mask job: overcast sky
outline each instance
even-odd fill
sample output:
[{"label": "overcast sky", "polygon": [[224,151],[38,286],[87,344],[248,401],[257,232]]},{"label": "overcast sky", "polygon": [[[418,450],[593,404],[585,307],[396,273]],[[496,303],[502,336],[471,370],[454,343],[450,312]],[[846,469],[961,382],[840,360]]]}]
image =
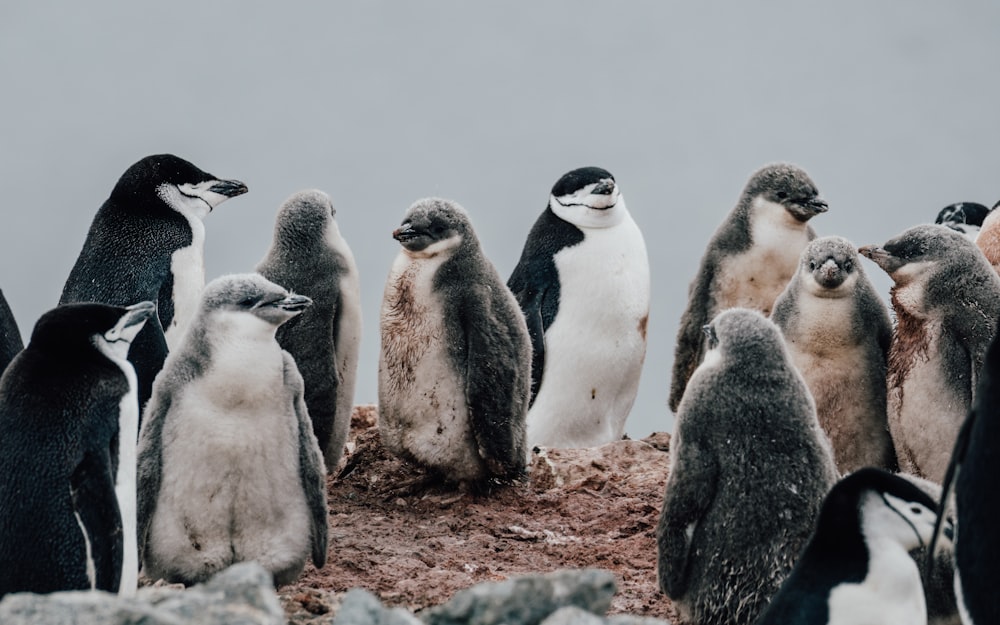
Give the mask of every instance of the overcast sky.
[{"label": "overcast sky", "polygon": [[[705,3],[560,1],[491,3],[350,1],[322,3],[175,0],[171,2],[4,2],[0,9],[0,211],[0,284],[27,339],[38,316],[55,305],[94,214],[126,167],[145,155],[170,151],[221,177],[243,180],[251,191],[220,206],[206,221],[206,277],[252,270],[269,246],[276,209],[293,191],[318,187],[333,197],[342,232],[354,250],[361,276],[365,325],[356,403],[377,402],[378,313],[385,279],[399,245],[389,235],[413,200],[436,194],[465,205],[488,256],[506,279],[554,182],[566,171],[584,165],[602,166],[614,173],[649,249],[653,289],[647,357],[640,392],[626,429],[634,438],[673,426],[666,404],[677,324],[704,245],[733,205],[751,172],[770,161],[792,161],[809,171],[831,210],[812,221],[819,234],[842,234],[857,244],[880,243],[958,200],[992,204],[1000,198],[1000,37],[1000,4],[993,2],[838,2]],[[872,263],[863,266],[887,299],[888,281]]]}]

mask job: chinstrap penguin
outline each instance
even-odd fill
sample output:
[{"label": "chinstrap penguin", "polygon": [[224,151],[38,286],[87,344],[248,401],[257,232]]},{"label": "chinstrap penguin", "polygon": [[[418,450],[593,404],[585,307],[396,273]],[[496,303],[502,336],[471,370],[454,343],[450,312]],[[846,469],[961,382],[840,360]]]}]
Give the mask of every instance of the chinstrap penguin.
[{"label": "chinstrap penguin", "polygon": [[838,469],[843,475],[867,465],[895,471],[896,460],[886,416],[886,382],[887,356],[892,334],[892,327],[887,308],[864,273],[856,248],[844,238],[832,236],[812,240],[802,254],[798,271],[775,302],[771,318],[782,330],[792,361],[803,376],[816,404],[817,416],[832,445]]},{"label": "chinstrap penguin", "polygon": [[949,205],[940,210],[935,220],[935,224],[943,225],[961,233],[975,243],[990,209],[980,203],[966,202],[961,202]]},{"label": "chinstrap penguin", "polygon": [[553,185],[548,205],[529,232],[521,257],[508,282],[524,313],[532,343],[532,402],[527,418],[527,446],[590,447],[621,439],[637,391],[646,349],[646,331],[650,299],[649,267],[644,238],[629,212],[614,177],[603,168],[585,167],[566,173]]},{"label": "chinstrap penguin", "polygon": [[686,621],[703,625],[739,625],[752,623],[781,584],[807,540],[824,496],[838,478],[829,443],[818,423],[812,399],[804,381],[790,361],[778,328],[758,311],[738,308],[721,312],[705,329],[710,347],[701,365],[694,371],[677,413],[671,443],[670,468],[657,532],[659,585]]},{"label": "chinstrap penguin", "polygon": [[525,321],[514,297],[484,254],[465,210],[455,202],[430,197],[413,203],[393,235],[402,247],[393,264],[386,283],[381,311],[381,344],[378,381],[380,435],[384,444],[392,451],[421,465],[448,481],[478,485],[493,480],[509,480],[523,474],[527,458],[525,442],[525,417],[528,407],[530,388],[531,346]]},{"label": "chinstrap penguin", "polygon": [[206,285],[199,308],[181,344],[169,354],[146,409],[139,442],[139,497],[138,532],[143,571],[148,577],[189,584],[200,582],[236,562],[255,560],[271,573],[278,586],[295,581],[309,556],[318,570],[325,564],[328,532],[324,465],[304,401],[303,381],[291,356],[274,339],[277,328],[310,305],[309,297],[294,294],[256,274],[223,275]]},{"label": "chinstrap penguin", "polygon": [[816,186],[803,170],[791,164],[771,164],[754,173],[742,191],[739,201],[713,235],[701,260],[699,269],[689,289],[687,306],[681,318],[678,332],[669,401],[671,411],[676,412],[688,380],[699,364],[706,348],[701,328],[724,309],[735,307],[751,308],[769,316],[775,300],[798,269],[800,254],[816,234],[808,223],[814,216],[827,210],[827,203],[819,198]]},{"label": "chinstrap penguin", "polygon": [[128,596],[135,592],[139,568],[136,553],[136,441],[139,421],[135,373],[126,358],[130,342],[156,310],[150,301],[124,308],[92,303],[59,306],[39,318],[26,348],[17,355],[0,379],[0,511],[0,594],[23,591],[42,593],[64,590],[100,589]]},{"label": "chinstrap penguin", "polygon": [[937,504],[928,494],[904,478],[876,468],[864,468],[847,476],[836,484],[825,498],[812,535],[791,573],[756,625],[852,625],[860,623],[887,625],[925,625],[927,621],[926,603],[919,568],[907,552],[930,543],[937,517]]},{"label": "chinstrap penguin", "polygon": [[305,400],[328,472],[334,471],[342,455],[350,424],[362,327],[358,273],[351,250],[342,236],[335,218],[335,210],[328,194],[317,190],[307,190],[296,193],[283,203],[277,214],[273,242],[257,269],[264,277],[296,293],[310,297],[313,303],[308,309],[279,327],[276,337],[279,343],[293,357],[305,383]]},{"label": "chinstrap penguin", "polygon": [[0,375],[6,367],[23,348],[23,344],[20,332],[14,316],[1,290],[0,293]]},{"label": "chinstrap penguin", "polygon": [[220,179],[173,155],[163,154],[144,157],[125,171],[95,216],[81,251],[63,288],[59,304],[91,301],[123,306],[139,301],[154,301],[159,312],[135,340],[128,356],[138,376],[140,406],[144,405],[150,394],[153,380],[161,368],[169,345],[175,345],[195,310],[204,281],[204,217],[221,202],[246,192],[247,188],[241,181]]},{"label": "chinstrap penguin", "polygon": [[1000,308],[1000,279],[973,243],[956,231],[940,225],[921,225],[909,229],[880,246],[864,246],[859,251],[881,267],[892,279],[891,299],[897,322],[889,353],[887,388],[888,421],[901,470],[939,482],[943,480],[957,433],[971,405],[977,380],[989,342],[994,335]]},{"label": "chinstrap penguin", "polygon": [[[997,519],[1000,514],[1000,504],[992,495],[993,481],[1000,472],[1000,462],[996,453],[1000,437],[1000,341],[996,335],[990,343],[980,375],[975,401],[959,432],[944,482],[941,498],[942,505],[949,501],[953,491],[956,514],[956,532],[954,548],[955,566],[954,587],[964,625],[978,625],[1000,623],[1000,604],[997,600],[995,586],[1000,560],[1000,538],[996,530]],[[940,543],[942,529],[938,528],[935,540]],[[933,547],[930,552],[935,554],[939,551]]]}]

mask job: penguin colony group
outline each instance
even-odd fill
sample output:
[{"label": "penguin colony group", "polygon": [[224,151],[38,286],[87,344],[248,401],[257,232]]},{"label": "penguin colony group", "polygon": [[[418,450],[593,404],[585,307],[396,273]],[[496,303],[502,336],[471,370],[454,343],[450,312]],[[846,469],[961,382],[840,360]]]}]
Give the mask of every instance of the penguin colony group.
[{"label": "penguin colony group", "polygon": [[[710,240],[690,289],[677,340],[668,405],[677,414],[657,539],[659,584],[686,622],[702,624],[799,623],[997,623],[1000,610],[988,587],[1000,547],[991,522],[997,511],[982,483],[993,475],[1000,348],[995,340],[1000,303],[1000,212],[969,202],[943,208],[935,225],[915,225],[883,244],[859,247],[838,236],[818,237],[809,222],[829,208],[807,173],[790,164],[773,164],[753,174],[732,210]],[[349,425],[362,323],[357,269],[327,194],[312,189],[294,194],[278,209],[273,242],[253,273],[221,276],[205,284],[203,219],[223,201],[248,192],[243,182],[216,177],[173,155],[153,155],[128,168],[98,211],[57,306],[38,319],[27,346],[0,295],[0,562],[0,593],[83,589],[133,594],[139,575],[192,585],[241,560],[261,562],[279,586],[294,581],[310,559],[319,569],[327,558],[326,476],[341,460]],[[442,483],[495,487],[521,478],[533,447],[591,447],[620,439],[636,393],[646,348],[650,277],[645,244],[611,172],[586,166],[561,176],[526,240],[520,259],[506,283],[481,249],[468,212],[455,202],[433,197],[413,203],[392,235],[401,245],[386,282],[380,315],[379,426],[383,443]],[[890,275],[894,321],[863,270],[862,255]]]}]

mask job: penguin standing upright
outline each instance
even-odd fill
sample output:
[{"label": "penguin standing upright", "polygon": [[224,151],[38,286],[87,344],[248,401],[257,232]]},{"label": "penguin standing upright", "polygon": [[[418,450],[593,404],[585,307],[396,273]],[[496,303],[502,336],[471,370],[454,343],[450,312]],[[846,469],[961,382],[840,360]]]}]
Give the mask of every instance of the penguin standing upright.
[{"label": "penguin standing upright", "polygon": [[279,327],[276,337],[279,343],[293,357],[305,383],[305,400],[328,471],[334,471],[342,455],[350,425],[362,324],[358,275],[352,252],[340,232],[329,195],[317,190],[297,192],[284,202],[277,215],[273,242],[265,257],[257,266],[257,271],[270,280],[296,293],[310,297],[314,303],[299,315]]},{"label": "penguin standing upright", "polygon": [[519,262],[508,281],[526,319],[532,343],[532,402],[527,418],[527,446],[592,447],[620,439],[637,391],[646,349],[646,331],[650,299],[649,267],[644,238],[629,212],[614,177],[603,168],[587,167],[567,172],[553,186],[548,205],[530,231]]},{"label": "penguin standing upright", "polygon": [[309,556],[318,570],[325,564],[328,532],[324,465],[304,400],[302,379],[291,356],[274,340],[277,328],[310,305],[309,297],[294,294],[256,274],[237,274],[218,277],[205,286],[200,307],[180,345],[169,354],[146,410],[139,441],[138,534],[144,573],[150,578],[190,584],[200,582],[236,562],[255,560],[272,574],[276,586],[290,583],[298,576]]},{"label": "penguin standing upright", "polygon": [[531,347],[525,322],[516,301],[489,260],[484,255],[465,210],[455,202],[430,197],[412,204],[393,236],[403,246],[392,265],[385,289],[381,312],[381,345],[378,382],[380,435],[385,446],[449,481],[475,485],[494,480],[509,480],[523,475],[527,457],[524,422],[530,394]]},{"label": "penguin standing upright", "polygon": [[126,358],[129,343],[156,310],[150,301],[124,308],[92,303],[60,306],[40,317],[25,349],[9,364],[0,381],[0,492],[0,594],[25,591],[39,593],[79,589],[97,589],[129,595],[135,591],[138,572],[136,553],[135,443],[138,427],[135,374]]},{"label": "penguin standing upright", "polygon": [[959,432],[943,485],[941,499],[942,505],[949,500],[953,489],[957,522],[954,549],[955,564],[954,585],[963,624],[970,625],[1000,623],[1000,604],[996,597],[995,583],[1000,567],[1000,537],[995,529],[1000,513],[1000,504],[992,495],[994,481],[1000,472],[1000,459],[996,453],[1000,439],[1000,337],[994,336],[986,353],[974,403]]},{"label": "penguin standing upright", "polygon": [[961,202],[946,206],[939,212],[935,220],[935,224],[943,225],[961,233],[972,241],[976,243],[985,219],[990,211],[987,207],[981,204],[972,202]]},{"label": "penguin standing upright", "polygon": [[220,179],[173,155],[163,154],[145,157],[128,168],[122,175],[93,220],[83,247],[63,288],[59,304],[88,301],[124,305],[140,301],[154,301],[159,313],[137,337],[129,354],[138,378],[140,407],[148,400],[154,378],[161,368],[169,345],[176,343],[196,308],[200,291],[204,285],[204,227],[202,220],[213,208],[225,200],[245,193],[248,188],[240,181]]},{"label": "penguin standing upright", "polygon": [[886,368],[892,328],[887,309],[863,271],[855,247],[846,239],[832,236],[814,239],[802,253],[799,270],[775,302],[771,318],[781,329],[793,362],[803,376],[815,401],[819,422],[830,438],[839,472],[845,474],[868,465],[895,471],[896,460],[886,416]]},{"label": "penguin standing upright", "polygon": [[1000,279],[973,243],[956,231],[940,225],[920,225],[907,230],[880,246],[864,246],[859,251],[881,267],[892,279],[891,299],[897,322],[889,353],[887,388],[888,421],[901,470],[939,482],[943,480],[957,433],[972,403],[978,377],[989,342],[995,334],[1000,310]]},{"label": "penguin standing upright", "polygon": [[758,311],[736,308],[721,312],[706,329],[710,349],[692,376],[676,416],[671,445],[671,462],[657,534],[659,585],[687,621],[705,625],[742,625],[752,623],[779,587],[808,538],[821,502],[838,477],[829,443],[821,429],[805,382],[790,361],[778,328]]},{"label": "penguin standing upright", "polygon": [[839,481],[826,496],[813,533],[794,568],[759,620],[756,625],[827,625],[857,623],[888,625],[925,625],[927,621],[926,605],[919,569],[907,552],[930,543],[937,517],[937,503],[925,492],[904,478],[876,468],[863,468]]},{"label": "penguin standing upright", "polygon": [[669,401],[670,410],[676,412],[690,376],[698,366],[706,349],[702,328],[721,311],[733,307],[744,307],[770,314],[774,302],[797,270],[801,253],[816,234],[808,223],[814,216],[827,210],[827,204],[819,197],[815,184],[803,170],[788,164],[771,164],[754,173],[742,191],[739,201],[713,235],[701,260],[698,272],[690,286],[687,305],[681,318],[678,332]]},{"label": "penguin standing upright", "polygon": [[20,332],[13,314],[4,296],[2,291],[0,291],[0,375],[6,367],[23,348]]}]

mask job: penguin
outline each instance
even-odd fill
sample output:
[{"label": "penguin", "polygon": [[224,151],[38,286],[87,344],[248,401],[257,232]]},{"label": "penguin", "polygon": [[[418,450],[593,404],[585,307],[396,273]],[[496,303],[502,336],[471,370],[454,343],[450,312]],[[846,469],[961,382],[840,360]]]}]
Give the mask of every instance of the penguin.
[{"label": "penguin", "polygon": [[984,219],[980,230],[976,239],[976,244],[996,272],[1000,273],[1000,211],[996,210],[1000,206],[1000,202],[997,202]]},{"label": "penguin", "polygon": [[548,204],[530,231],[519,261],[507,283],[519,303],[527,322],[532,345],[532,394],[527,420],[528,447],[592,447],[621,439],[637,391],[646,349],[646,333],[650,299],[650,278],[648,258],[642,233],[632,218],[612,173],[597,167],[583,167],[566,173],[553,186]]},{"label": "penguin", "polygon": [[[997,601],[992,582],[996,579],[1000,552],[1000,537],[996,532],[996,520],[1000,514],[1000,505],[992,496],[993,481],[1000,471],[1000,464],[995,451],[1000,443],[1000,424],[997,419],[1000,409],[1000,338],[994,335],[989,345],[978,382],[976,398],[958,434],[943,484],[941,498],[942,506],[953,499],[956,517],[954,587],[962,620],[965,625],[981,625],[987,623],[1000,623],[1000,605]],[[940,543],[942,532],[941,523],[935,531],[935,541]],[[929,554],[938,555],[933,542]],[[928,566],[936,564],[932,558]]]},{"label": "penguin", "polygon": [[757,625],[843,625],[859,623],[877,623],[883,625],[925,625],[927,621],[926,603],[919,568],[907,552],[930,544],[937,518],[937,503],[929,495],[906,479],[877,468],[867,467],[850,474],[834,485],[824,500],[811,537],[793,569],[758,621]]},{"label": "penguin", "polygon": [[946,526],[950,528],[946,536],[938,536],[933,565],[927,566],[929,550],[934,541],[925,541],[918,547],[910,549],[909,553],[920,571],[927,608],[927,621],[929,625],[962,625],[954,589],[954,550],[955,512],[953,502],[941,502],[942,488],[941,484],[903,472],[894,474],[911,482],[938,503],[937,511],[942,528]]},{"label": "penguin", "polygon": [[49,593],[55,591],[97,589],[129,596],[135,593],[138,573],[136,546],[135,442],[139,426],[135,373],[126,358],[130,342],[156,310],[153,302],[142,302],[125,308],[93,303],[60,306],[44,314],[35,325],[27,347],[14,358],[0,379],[0,500],[0,596],[13,592]]},{"label": "penguin", "polygon": [[138,376],[140,407],[148,400],[154,378],[162,366],[168,347],[176,343],[197,306],[199,294],[204,284],[204,217],[221,202],[247,192],[247,186],[237,180],[223,180],[174,155],[160,154],[145,157],[127,168],[94,218],[81,251],[63,287],[59,304],[90,301],[119,305],[151,300],[157,304],[158,314],[135,340],[129,356]]},{"label": "penguin", "polygon": [[935,224],[943,225],[961,233],[975,243],[989,211],[987,207],[981,204],[972,202],[961,202],[949,205],[940,210],[935,220]]},{"label": "penguin", "polygon": [[14,316],[1,290],[0,293],[0,374],[4,371],[6,367],[23,348],[23,344],[20,332]]},{"label": "penguin", "polygon": [[342,456],[350,425],[357,369],[358,351],[362,328],[358,271],[350,248],[342,236],[335,218],[335,210],[328,194],[317,190],[305,190],[292,195],[279,209],[272,244],[256,270],[269,280],[312,299],[313,304],[299,315],[279,327],[276,336],[281,347],[292,355],[305,382],[305,400],[328,472],[333,472]]},{"label": "penguin", "polygon": [[309,297],[294,294],[256,274],[223,275],[205,286],[199,308],[180,345],[170,353],[154,385],[140,434],[138,462],[138,540],[145,576],[188,585],[201,582],[236,562],[255,560],[271,573],[276,587],[295,581],[309,556],[318,570],[325,565],[328,532],[324,465],[304,400],[303,382],[292,357],[274,339],[277,328],[309,306]]},{"label": "penguin", "polygon": [[892,334],[892,327],[887,308],[865,274],[855,247],[843,237],[831,236],[812,240],[801,255],[798,271],[775,302],[771,318],[781,329],[793,362],[803,376],[816,404],[817,416],[832,445],[838,470],[844,475],[867,465],[895,471],[896,461],[886,417],[886,380],[887,356]]},{"label": "penguin", "polygon": [[887,379],[887,418],[901,470],[942,483],[958,431],[970,407],[987,347],[996,330],[997,319],[1000,314],[1000,276],[992,270],[974,243],[956,231],[940,225],[918,225],[907,230],[880,246],[863,246],[859,251],[882,268],[894,282],[890,297],[897,322],[889,353]]},{"label": "penguin", "polygon": [[675,418],[668,477],[657,532],[659,585],[685,620],[703,625],[740,625],[753,623],[791,569],[796,556],[807,542],[823,498],[838,478],[829,442],[818,423],[813,401],[803,379],[792,364],[777,326],[757,310],[734,308],[721,312],[705,329],[709,347],[701,365],[694,371]]},{"label": "penguin", "polygon": [[531,348],[526,323],[513,295],[483,252],[465,209],[455,202],[436,197],[415,201],[392,236],[401,244],[386,283],[380,316],[381,343],[378,374],[379,430],[383,444],[393,452],[429,470],[429,477],[473,487],[512,480],[523,476],[527,459],[525,421],[530,396]]},{"label": "penguin", "polygon": [[701,328],[720,312],[732,307],[746,307],[770,314],[774,301],[797,271],[801,253],[816,234],[808,222],[815,216],[828,210],[828,204],[819,197],[816,185],[802,169],[790,164],[770,164],[753,174],[742,191],[739,201],[713,235],[701,260],[697,274],[689,287],[687,306],[682,315],[678,332],[669,400],[669,408],[676,413],[688,380],[698,366],[706,347]]}]

